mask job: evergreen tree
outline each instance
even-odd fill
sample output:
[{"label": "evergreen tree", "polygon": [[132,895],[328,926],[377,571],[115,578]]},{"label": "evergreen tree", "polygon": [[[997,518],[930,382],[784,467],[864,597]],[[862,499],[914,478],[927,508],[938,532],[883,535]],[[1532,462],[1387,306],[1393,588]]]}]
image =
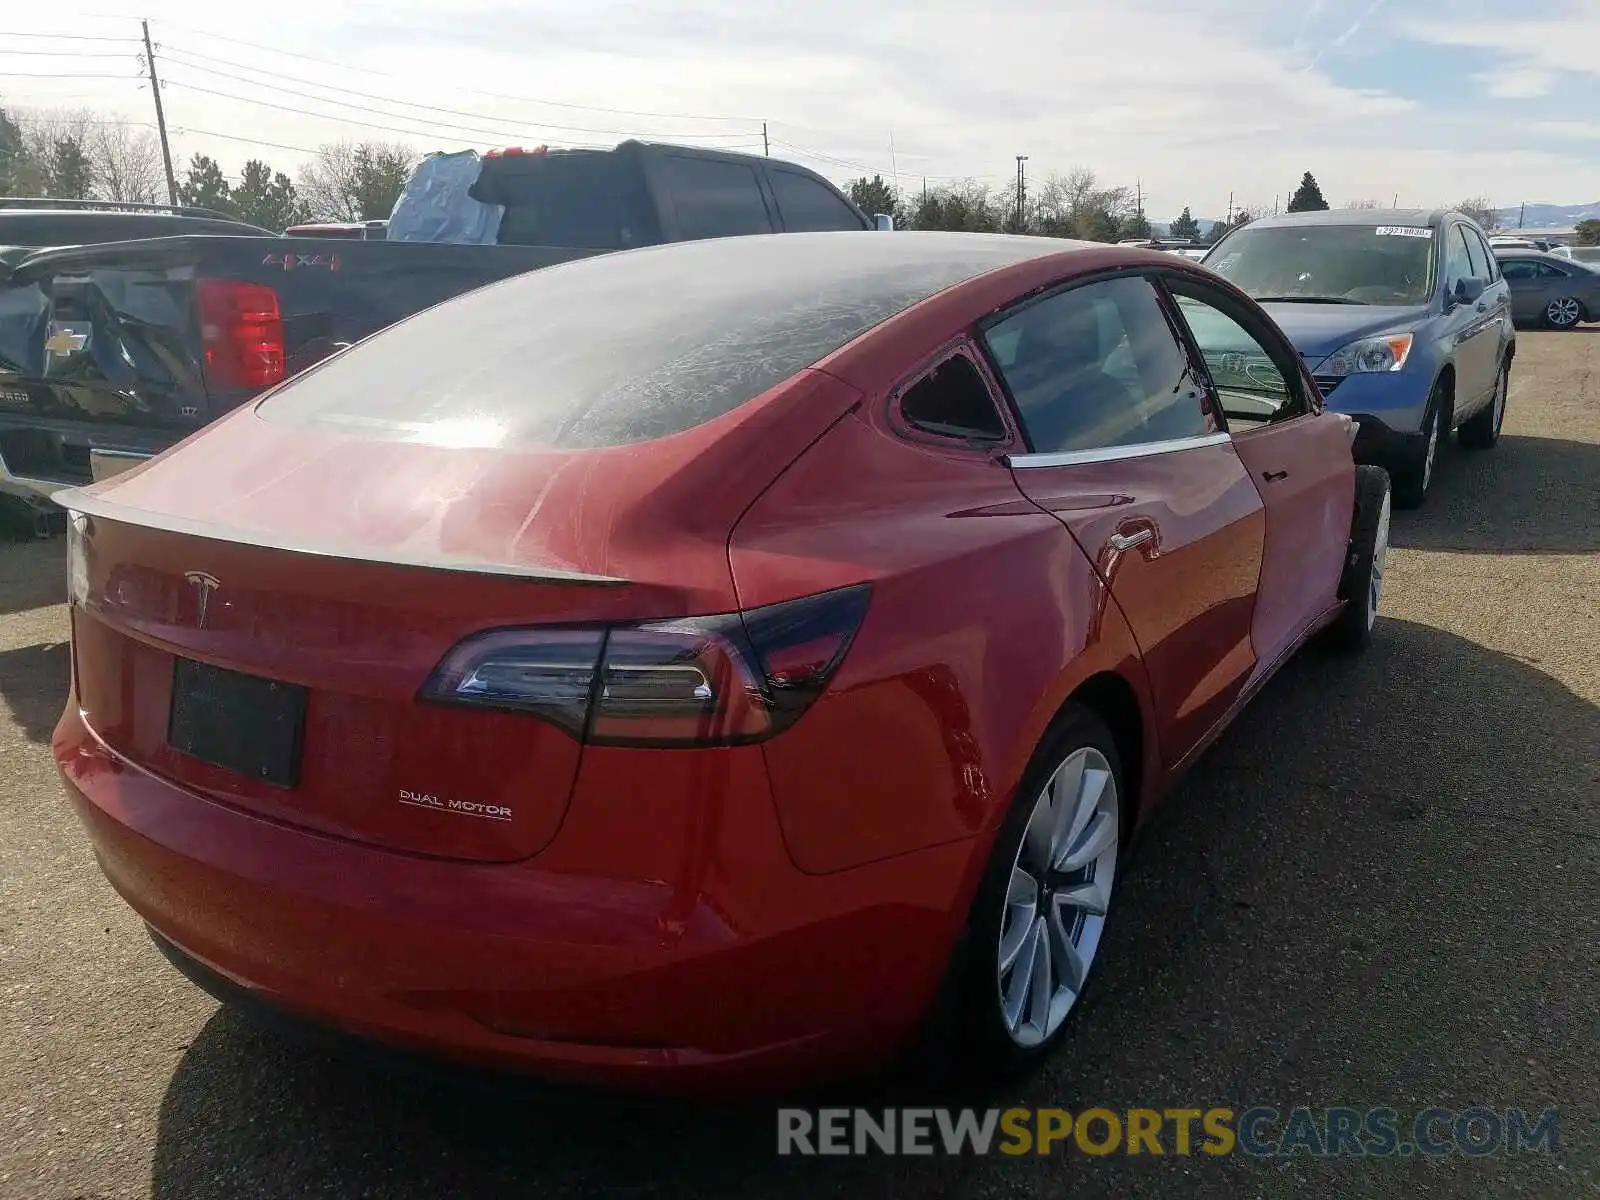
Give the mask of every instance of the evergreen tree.
[{"label": "evergreen tree", "polygon": [[1304,174],[1301,182],[1289,201],[1287,207],[1287,212],[1324,211],[1330,207],[1313,175],[1309,171]]}]

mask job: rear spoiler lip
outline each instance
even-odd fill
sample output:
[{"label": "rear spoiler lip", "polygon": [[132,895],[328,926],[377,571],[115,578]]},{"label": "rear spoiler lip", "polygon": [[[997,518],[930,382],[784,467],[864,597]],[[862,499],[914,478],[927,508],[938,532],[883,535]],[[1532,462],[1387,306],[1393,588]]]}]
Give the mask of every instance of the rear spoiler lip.
[{"label": "rear spoiler lip", "polygon": [[615,588],[631,582],[624,578],[531,565],[500,563],[439,554],[408,554],[404,552],[353,546],[332,541],[297,540],[255,530],[158,512],[103,499],[78,488],[66,488],[51,495],[54,503],[69,511],[128,525],[309,556],[460,574],[498,576],[529,581]]}]

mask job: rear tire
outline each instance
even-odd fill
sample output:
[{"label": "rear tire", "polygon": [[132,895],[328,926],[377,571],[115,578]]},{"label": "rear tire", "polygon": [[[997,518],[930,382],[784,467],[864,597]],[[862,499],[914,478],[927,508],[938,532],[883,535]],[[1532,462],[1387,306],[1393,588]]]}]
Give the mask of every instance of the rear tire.
[{"label": "rear tire", "polygon": [[1564,330],[1574,328],[1584,319],[1585,315],[1582,304],[1576,297],[1556,297],[1548,302],[1543,314],[1544,324],[1551,329]]},{"label": "rear tire", "polygon": [[1112,733],[1093,712],[1069,704],[1036,751],[994,845],[969,918],[952,1045],[960,1073],[977,1083],[1010,1081],[1036,1068],[1062,1041],[1094,972],[1116,888],[1126,815],[1123,770]]},{"label": "rear tire", "polygon": [[1432,484],[1442,446],[1448,435],[1450,395],[1444,381],[1435,385],[1420,434],[1420,446],[1408,454],[1392,471],[1393,503],[1397,507],[1412,508],[1422,505]]},{"label": "rear tire", "polygon": [[1347,653],[1361,653],[1370,643],[1381,598],[1381,588],[1388,546],[1391,505],[1391,481],[1386,471],[1376,466],[1357,466],[1350,540],[1338,594],[1346,606],[1328,630],[1327,640],[1332,647]]},{"label": "rear tire", "polygon": [[1496,378],[1495,391],[1491,404],[1460,426],[1458,433],[1460,444],[1464,447],[1477,450],[1485,450],[1493,448],[1499,440],[1508,398],[1510,363],[1502,363]]}]

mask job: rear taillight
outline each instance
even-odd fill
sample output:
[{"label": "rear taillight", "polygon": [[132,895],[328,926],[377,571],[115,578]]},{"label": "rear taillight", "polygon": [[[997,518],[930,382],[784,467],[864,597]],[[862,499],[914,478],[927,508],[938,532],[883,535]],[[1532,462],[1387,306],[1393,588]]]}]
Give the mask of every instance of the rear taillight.
[{"label": "rear taillight", "polygon": [[197,279],[196,291],[206,384],[212,390],[221,391],[264,388],[280,382],[285,376],[285,347],[284,330],[277,294],[271,287],[232,279]]},{"label": "rear taillight", "polygon": [[867,610],[869,586],[857,585],[745,612],[605,627],[505,629],[473,636],[454,647],[421,690],[422,699],[526,713],[561,727],[579,739],[593,744],[667,747],[746,744],[770,737],[791,725],[823,691],[838,668]]}]

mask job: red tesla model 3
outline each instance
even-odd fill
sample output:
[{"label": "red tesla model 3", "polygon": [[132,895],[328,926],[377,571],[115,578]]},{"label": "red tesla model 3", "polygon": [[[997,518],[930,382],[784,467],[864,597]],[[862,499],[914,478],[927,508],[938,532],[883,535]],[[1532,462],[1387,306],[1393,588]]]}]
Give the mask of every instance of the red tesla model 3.
[{"label": "red tesla model 3", "polygon": [[868,1068],[939,1022],[979,1067],[1026,1068],[1056,1044],[1097,959],[1129,830],[1280,664],[1314,633],[1360,649],[1373,629],[1388,538],[1388,477],[1352,463],[1350,420],[1327,412],[1292,347],[1247,296],[1172,254],[1050,240],[933,233],[732,238],[600,256],[501,282],[419,314],[326,361],[140,468],[69,494],[73,689],[53,750],[104,871],[174,961],[199,982],[388,1042],[564,1078],[643,1088],[764,1088]]}]

